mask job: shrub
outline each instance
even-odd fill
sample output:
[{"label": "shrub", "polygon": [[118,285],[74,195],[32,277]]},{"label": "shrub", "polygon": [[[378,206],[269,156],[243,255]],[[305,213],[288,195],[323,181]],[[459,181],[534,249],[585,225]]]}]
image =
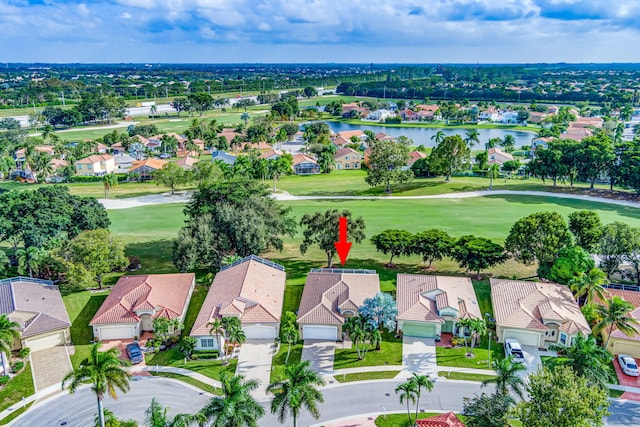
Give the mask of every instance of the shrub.
[{"label": "shrub", "polygon": [[465,344],[465,339],[461,337],[454,336],[451,341],[453,347],[464,346]]},{"label": "shrub", "polygon": [[24,362],[18,361],[12,365],[12,369],[15,374],[24,368]]},{"label": "shrub", "polygon": [[0,386],[4,386],[5,385],[9,382],[10,378],[8,375],[2,375],[4,376],[0,376]]},{"label": "shrub", "polygon": [[20,358],[24,358],[28,356],[30,353],[30,348],[25,347],[20,350],[18,354]]}]

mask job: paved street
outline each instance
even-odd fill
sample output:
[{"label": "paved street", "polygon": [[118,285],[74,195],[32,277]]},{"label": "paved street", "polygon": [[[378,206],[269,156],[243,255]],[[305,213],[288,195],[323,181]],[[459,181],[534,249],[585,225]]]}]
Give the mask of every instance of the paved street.
[{"label": "paved street", "polygon": [[273,339],[269,339],[261,340],[257,339],[248,340],[241,345],[238,357],[238,362],[236,372],[238,375],[242,375],[249,379],[256,379],[260,382],[259,387],[254,393],[254,397],[260,399],[267,398],[266,389],[269,384],[274,345]]}]

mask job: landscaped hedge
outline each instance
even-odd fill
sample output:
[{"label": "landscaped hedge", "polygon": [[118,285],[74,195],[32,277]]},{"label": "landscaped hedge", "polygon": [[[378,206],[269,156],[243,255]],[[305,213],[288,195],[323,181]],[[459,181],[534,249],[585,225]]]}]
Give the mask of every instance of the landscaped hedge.
[{"label": "landscaped hedge", "polygon": [[[96,182],[102,182],[104,177],[100,176],[73,176],[69,178],[69,182],[81,183]],[[127,175],[125,174],[115,174],[116,177],[119,182],[123,182],[127,180]]]},{"label": "landscaped hedge", "polygon": [[215,350],[201,350],[199,351],[195,351],[194,350],[193,355],[197,356],[198,359],[214,359],[218,358],[219,354],[219,351]]}]

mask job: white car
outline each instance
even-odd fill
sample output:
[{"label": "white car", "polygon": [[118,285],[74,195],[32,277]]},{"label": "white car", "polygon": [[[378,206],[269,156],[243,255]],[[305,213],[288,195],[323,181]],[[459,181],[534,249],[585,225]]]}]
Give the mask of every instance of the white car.
[{"label": "white car", "polygon": [[517,340],[509,338],[505,340],[504,344],[506,357],[512,357],[514,362],[521,363],[525,363],[524,355],[520,344]]},{"label": "white car", "polygon": [[618,357],[618,361],[620,366],[622,370],[626,375],[630,376],[639,377],[639,372],[637,364],[634,358],[628,355],[624,354],[620,354]]}]

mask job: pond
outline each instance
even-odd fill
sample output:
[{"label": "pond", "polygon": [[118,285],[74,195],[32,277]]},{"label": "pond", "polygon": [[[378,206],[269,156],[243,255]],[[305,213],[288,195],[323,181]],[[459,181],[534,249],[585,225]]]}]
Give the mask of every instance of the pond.
[{"label": "pond", "polygon": [[[421,145],[428,147],[435,147],[435,142],[430,138],[440,130],[447,136],[459,135],[464,139],[469,129],[461,128],[433,128],[411,127],[392,127],[372,125],[357,125],[340,122],[334,122],[328,121],[330,128],[335,132],[354,130],[369,130],[375,133],[382,132],[394,137],[398,137],[403,135],[413,140],[416,146]],[[476,129],[479,135],[480,144],[476,144],[474,148],[477,149],[483,148],[485,143],[492,138],[498,138],[502,139],[507,135],[512,135],[515,139],[515,146],[520,147],[526,145],[530,145],[532,140],[535,136],[534,132],[508,130],[502,129],[481,129]]]}]

